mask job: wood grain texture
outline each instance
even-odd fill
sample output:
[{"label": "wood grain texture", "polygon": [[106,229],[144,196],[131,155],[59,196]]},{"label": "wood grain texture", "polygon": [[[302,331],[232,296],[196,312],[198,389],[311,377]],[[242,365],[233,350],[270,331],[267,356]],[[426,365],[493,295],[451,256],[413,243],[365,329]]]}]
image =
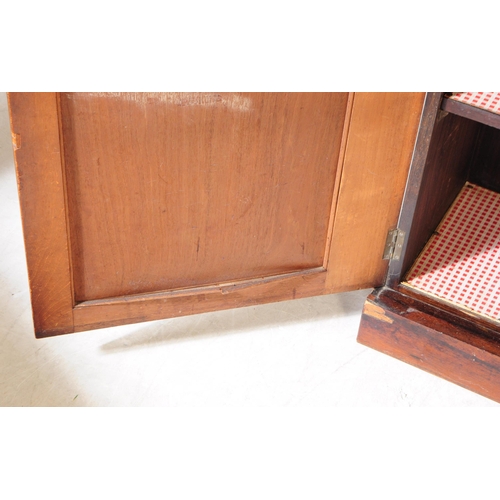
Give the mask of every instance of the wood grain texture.
[{"label": "wood grain texture", "polygon": [[222,281],[248,279],[315,268],[323,264],[347,99],[346,93],[85,93],[63,93],[61,97],[62,130],[67,178],[75,296],[77,302],[125,295],[215,284]]},{"label": "wood grain texture", "polygon": [[367,298],[358,335],[358,342],[401,360],[496,401],[500,403],[500,337],[497,328],[477,324],[473,321],[468,321],[429,303],[423,302],[390,289],[380,289],[375,291]]},{"label": "wood grain texture", "polygon": [[9,93],[8,97],[11,114],[11,128],[14,140],[15,158],[30,286],[34,325],[37,336],[44,336],[48,331],[53,334],[71,332],[73,328],[72,306],[73,308],[65,201],[64,184],[59,137],[57,100],[55,93]]},{"label": "wood grain texture", "polygon": [[387,269],[387,261],[381,260],[388,230],[396,225],[422,110],[424,93],[355,93],[343,169],[328,266],[327,290],[338,291],[382,285]]}]

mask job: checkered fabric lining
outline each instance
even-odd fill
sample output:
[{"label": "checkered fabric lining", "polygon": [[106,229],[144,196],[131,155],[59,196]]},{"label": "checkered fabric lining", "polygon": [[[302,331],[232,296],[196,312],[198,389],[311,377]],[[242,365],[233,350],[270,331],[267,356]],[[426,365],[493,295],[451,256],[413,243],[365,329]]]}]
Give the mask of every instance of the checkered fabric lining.
[{"label": "checkered fabric lining", "polygon": [[500,92],[462,92],[460,93],[453,93],[450,99],[465,103],[498,114],[500,114]]},{"label": "checkered fabric lining", "polygon": [[455,305],[495,320],[500,320],[500,194],[488,190],[467,182],[447,214],[408,274],[407,283],[425,293],[445,300]]}]

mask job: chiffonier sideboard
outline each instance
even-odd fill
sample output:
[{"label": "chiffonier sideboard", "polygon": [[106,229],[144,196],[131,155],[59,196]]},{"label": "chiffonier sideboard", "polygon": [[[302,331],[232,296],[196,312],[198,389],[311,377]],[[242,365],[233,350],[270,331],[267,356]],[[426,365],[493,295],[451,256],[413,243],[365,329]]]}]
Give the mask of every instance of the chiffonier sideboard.
[{"label": "chiffonier sideboard", "polygon": [[496,166],[500,151],[498,96],[490,93],[9,93],[9,104],[36,337],[45,337],[97,328],[344,291],[376,287],[364,307],[358,341],[500,402],[500,340],[496,248],[500,248],[500,176]]}]

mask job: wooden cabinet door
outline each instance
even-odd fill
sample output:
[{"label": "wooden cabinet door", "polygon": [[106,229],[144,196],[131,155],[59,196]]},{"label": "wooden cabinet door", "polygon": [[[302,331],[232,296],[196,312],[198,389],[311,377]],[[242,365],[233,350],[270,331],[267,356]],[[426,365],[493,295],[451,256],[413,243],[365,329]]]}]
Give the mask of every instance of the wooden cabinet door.
[{"label": "wooden cabinet door", "polygon": [[35,330],[38,337],[288,299],[378,285],[383,281],[386,265],[381,256],[387,230],[396,222],[423,101],[423,94],[283,93],[10,93],[9,100]]}]

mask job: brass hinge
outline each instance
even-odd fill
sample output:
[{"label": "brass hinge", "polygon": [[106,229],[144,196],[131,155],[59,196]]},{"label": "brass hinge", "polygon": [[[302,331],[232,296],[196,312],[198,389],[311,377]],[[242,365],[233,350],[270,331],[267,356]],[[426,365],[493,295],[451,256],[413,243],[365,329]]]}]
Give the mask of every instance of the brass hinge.
[{"label": "brass hinge", "polygon": [[403,246],[405,237],[405,232],[397,228],[389,230],[386,241],[383,256],[383,260],[399,260],[401,256]]}]

